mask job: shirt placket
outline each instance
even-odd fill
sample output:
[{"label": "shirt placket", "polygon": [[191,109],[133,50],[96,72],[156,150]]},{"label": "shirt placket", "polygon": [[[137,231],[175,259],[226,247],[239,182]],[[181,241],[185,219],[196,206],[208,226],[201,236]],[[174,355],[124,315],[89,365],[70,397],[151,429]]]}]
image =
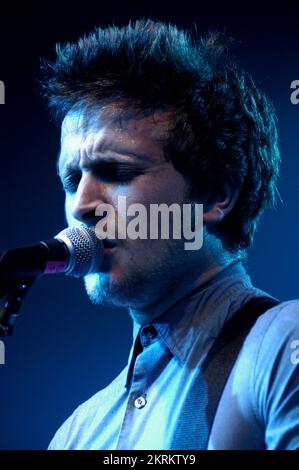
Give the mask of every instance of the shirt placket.
[{"label": "shirt placket", "polygon": [[126,410],[120,431],[116,449],[126,450],[135,449],[139,437],[135,424],[146,418],[147,414],[148,392],[148,387],[150,382],[151,372],[154,365],[149,359],[151,355],[147,354],[146,348],[150,347],[157,339],[157,332],[153,324],[142,327],[136,340],[139,344],[135,345],[135,358],[133,355],[131,362],[131,378],[127,384],[128,392],[128,396]]}]

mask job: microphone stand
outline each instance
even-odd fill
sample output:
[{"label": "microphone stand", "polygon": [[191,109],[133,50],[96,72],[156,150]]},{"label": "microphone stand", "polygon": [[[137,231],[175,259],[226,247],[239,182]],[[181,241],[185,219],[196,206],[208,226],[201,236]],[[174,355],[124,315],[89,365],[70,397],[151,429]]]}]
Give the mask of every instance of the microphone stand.
[{"label": "microphone stand", "polygon": [[19,315],[20,310],[25,297],[29,289],[35,280],[37,276],[33,277],[22,277],[8,281],[0,277],[0,339],[12,335],[15,321]]}]

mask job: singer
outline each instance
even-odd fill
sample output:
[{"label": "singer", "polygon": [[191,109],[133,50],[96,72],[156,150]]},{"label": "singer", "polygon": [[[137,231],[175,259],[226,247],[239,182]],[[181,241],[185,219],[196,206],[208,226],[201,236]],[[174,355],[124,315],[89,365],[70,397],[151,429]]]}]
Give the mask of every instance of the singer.
[{"label": "singer", "polygon": [[184,238],[105,239],[104,261],[97,271],[84,277],[87,294],[94,304],[106,302],[127,308],[134,321],[134,338],[127,366],[113,382],[76,409],[54,436],[48,449],[299,449],[299,368],[291,360],[291,343],[299,338],[299,301],[280,302],[252,285],[244,266],[246,249],[251,245],[263,209],[274,206],[280,163],[275,113],[271,103],[246,72],[240,69],[230,52],[230,41],[220,33],[214,33],[198,38],[173,26],[149,20],[140,20],[123,27],[99,28],[74,43],[57,47],[57,58],[43,63],[42,89],[51,111],[61,125],[61,150],[58,163],[59,173],[65,191],[68,226],[82,225],[93,230],[99,220],[96,210],[99,205],[108,204],[118,211],[116,202],[119,196],[125,196],[128,204],[142,204],[147,208],[152,204],[203,204],[203,246],[197,250],[184,250]]}]

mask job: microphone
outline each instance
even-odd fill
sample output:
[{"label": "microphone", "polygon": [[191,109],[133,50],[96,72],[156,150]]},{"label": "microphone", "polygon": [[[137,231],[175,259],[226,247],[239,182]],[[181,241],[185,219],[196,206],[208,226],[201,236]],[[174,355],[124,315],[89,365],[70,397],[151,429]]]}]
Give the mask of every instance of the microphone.
[{"label": "microphone", "polygon": [[98,271],[102,263],[104,255],[104,245],[102,240],[98,238],[96,234],[93,230],[81,226],[77,227],[68,228],[62,231],[53,239],[46,241],[42,241],[34,245],[7,250],[0,256],[0,338],[11,335],[13,331],[14,322],[17,317],[23,301],[27,292],[37,277],[44,274],[51,274],[62,273],[75,277],[80,277]]},{"label": "microphone", "polygon": [[102,240],[98,238],[96,234],[93,230],[81,226],[68,228],[63,230],[52,239],[47,241],[42,241],[34,245],[21,247],[5,251],[0,258],[0,280],[9,281],[16,279],[35,277],[45,274],[52,274],[61,273],[78,278],[94,272],[98,271],[102,263],[104,255],[104,245]]}]

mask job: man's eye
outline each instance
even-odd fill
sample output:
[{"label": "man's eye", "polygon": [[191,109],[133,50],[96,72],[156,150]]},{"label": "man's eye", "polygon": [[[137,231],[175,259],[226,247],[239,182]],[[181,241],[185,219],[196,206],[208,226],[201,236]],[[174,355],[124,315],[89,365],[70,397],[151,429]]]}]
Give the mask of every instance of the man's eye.
[{"label": "man's eye", "polygon": [[69,175],[62,179],[62,183],[64,191],[70,193],[75,193],[79,185],[81,178],[81,172],[79,173]]},{"label": "man's eye", "polygon": [[[144,169],[119,164],[115,165],[111,165],[101,164],[99,168],[95,168],[93,171],[94,176],[101,182],[108,184],[126,184],[130,183],[133,179],[140,175],[144,173]],[[63,190],[68,193],[75,193],[77,190],[81,180],[82,175],[81,171],[76,171],[65,175],[62,179]]]},{"label": "man's eye", "polygon": [[102,174],[99,178],[100,180],[104,182],[114,184],[112,183],[119,184],[124,184],[128,183],[134,179],[137,175],[133,172],[131,173],[127,172],[123,173],[119,172],[118,173],[112,174]]},{"label": "man's eye", "polygon": [[104,168],[100,168],[99,170],[95,171],[95,175],[99,180],[107,183],[124,184],[131,182],[135,178],[145,172],[144,170],[139,168],[135,168],[124,165],[117,164],[119,165],[111,165]]}]

